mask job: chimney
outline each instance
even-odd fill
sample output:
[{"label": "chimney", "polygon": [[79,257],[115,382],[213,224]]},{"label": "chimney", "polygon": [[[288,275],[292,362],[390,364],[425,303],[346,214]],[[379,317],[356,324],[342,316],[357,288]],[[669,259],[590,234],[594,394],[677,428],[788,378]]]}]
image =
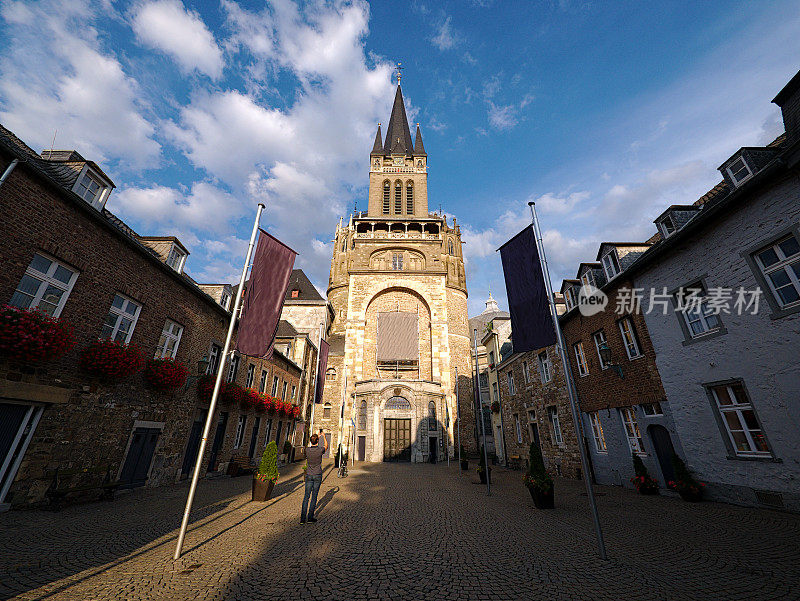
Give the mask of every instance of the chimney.
[{"label": "chimney", "polygon": [[800,70],[785,86],[772,101],[781,108],[787,139],[788,147],[800,141]]}]

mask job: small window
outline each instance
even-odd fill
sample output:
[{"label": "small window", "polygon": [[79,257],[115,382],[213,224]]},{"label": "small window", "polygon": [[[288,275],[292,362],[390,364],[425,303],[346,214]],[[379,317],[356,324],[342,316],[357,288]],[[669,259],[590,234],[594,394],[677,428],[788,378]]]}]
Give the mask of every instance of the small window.
[{"label": "small window", "polygon": [[221,297],[220,304],[222,307],[226,309],[230,309],[230,304],[232,299],[231,295],[226,292],[223,291]]},{"label": "small window", "polygon": [[79,179],[75,186],[74,191],[89,204],[97,207],[101,204],[106,187],[88,168]]},{"label": "small window", "polygon": [[246,388],[252,388],[254,383],[255,375],[255,364],[249,364],[247,369],[246,384]]},{"label": "small window", "polygon": [[574,286],[566,289],[565,295],[565,300],[567,311],[573,309],[577,304],[577,298]]},{"label": "small window", "polygon": [[123,343],[129,342],[139,316],[141,306],[124,296],[116,293],[103,326],[101,338]]},{"label": "small window", "polygon": [[528,410],[527,414],[528,422],[528,429],[530,437],[530,442],[538,442],[538,427],[535,410]]},{"label": "small window", "polygon": [[634,359],[642,356],[639,343],[631,317],[625,317],[618,322],[626,352],[629,359]]},{"label": "small window", "polygon": [[605,363],[600,350],[603,345],[607,345],[606,337],[603,330],[601,330],[592,335],[595,343],[595,344],[601,369],[605,370],[610,367],[610,363]]},{"label": "small window", "polygon": [[655,416],[659,416],[663,415],[663,412],[659,402],[654,402],[650,403],[643,403],[640,405],[645,416],[651,417]]},{"label": "small window", "polygon": [[360,403],[358,417],[358,428],[361,430],[365,430],[367,427],[367,402],[363,399]]},{"label": "small window", "polygon": [[385,181],[383,191],[383,201],[382,212],[385,216],[390,214],[391,192],[390,183],[387,181]]},{"label": "small window", "polygon": [[449,240],[448,243],[448,253],[450,256],[454,256],[455,255],[454,248],[454,244],[452,240]]},{"label": "small window", "polygon": [[240,355],[234,354],[231,358],[229,365],[229,370],[226,378],[226,382],[230,383],[235,382],[238,373],[238,369],[240,362]]},{"label": "small window", "polygon": [[288,383],[289,382],[285,381],[283,382],[282,393],[281,397],[285,402],[288,398],[287,394],[288,390]]},{"label": "small window", "polygon": [[168,319],[165,323],[155,353],[155,358],[175,358],[177,354],[178,348],[183,331],[183,327],[176,323]]},{"label": "small window", "polygon": [[402,185],[400,182],[396,182],[395,187],[395,214],[398,215],[402,214]]},{"label": "small window", "polygon": [[673,234],[677,229],[675,225],[671,215],[666,215],[660,222],[660,228],[663,235],[666,238]]},{"label": "small window", "polygon": [[435,403],[431,400],[428,405],[428,430],[437,430],[437,423]]},{"label": "small window", "polygon": [[332,381],[336,379],[336,369],[334,368],[328,368],[326,371],[326,376],[325,380]]},{"label": "small window", "polygon": [[291,393],[290,400],[293,401],[295,400],[296,390],[296,385],[292,385],[291,388]]},{"label": "small window", "polygon": [[272,397],[276,397],[278,393],[279,380],[279,376],[274,376],[273,379],[271,390],[271,395]]},{"label": "small window", "polygon": [[547,411],[550,422],[551,425],[554,443],[559,445],[563,444],[563,440],[557,408],[556,406],[547,407]]},{"label": "small window", "polygon": [[323,407],[323,419],[330,419],[331,413],[331,404],[329,403],[325,403]]},{"label": "small window", "polygon": [[747,163],[743,157],[739,157],[725,169],[737,187],[752,176],[753,174]]},{"label": "small window", "polygon": [[594,442],[596,451],[604,453],[607,452],[607,447],[598,411],[593,413],[589,414]]},{"label": "small window", "polygon": [[541,380],[543,384],[550,382],[552,378],[551,369],[551,363],[547,351],[538,354],[538,358],[540,374]]},{"label": "small window", "polygon": [[265,393],[267,384],[268,372],[267,370],[262,370],[261,373],[259,387],[259,392],[261,393]]},{"label": "small window", "polygon": [[78,272],[71,269],[54,260],[37,253],[33,257],[9,302],[11,306],[27,309],[37,309],[51,316],[58,317],[61,313],[78,276]]},{"label": "small window", "polygon": [[493,351],[489,351],[488,358],[489,363],[489,367],[493,369],[495,361],[494,353]]},{"label": "small window", "polygon": [[591,270],[587,270],[581,277],[581,281],[584,287],[596,287],[596,284],[593,272]]},{"label": "small window", "polygon": [[523,442],[522,437],[522,431],[520,419],[519,414],[514,414],[515,426],[515,430],[518,444],[521,444]]},{"label": "small window", "polygon": [[712,386],[709,388],[717,410],[721,418],[721,422],[726,430],[733,452],[738,456],[753,456],[758,457],[771,456],[770,448],[752,404],[741,382],[732,382],[725,384]]},{"label": "small window", "polygon": [[267,419],[266,428],[266,432],[264,445],[265,447],[269,443],[272,430],[272,426],[273,422],[272,418],[268,418],[270,419]]},{"label": "small window", "polygon": [[403,253],[393,253],[392,258],[392,270],[403,270]]},{"label": "small window", "polygon": [[574,349],[579,376],[583,377],[589,374],[588,365],[586,359],[582,342],[579,342],[574,345]]},{"label": "small window", "polygon": [[408,215],[414,215],[414,195],[413,184],[409,181],[406,185],[406,211]]},{"label": "small window", "polygon": [[678,293],[677,300],[678,309],[685,324],[689,338],[695,338],[719,330],[721,326],[719,317],[709,304],[707,294],[702,284],[698,282]]},{"label": "small window", "polygon": [[645,455],[643,442],[636,418],[633,408],[628,407],[619,409],[619,410],[630,449],[632,453],[640,455]]},{"label": "small window", "polygon": [[509,392],[512,396],[516,394],[514,382],[514,379],[512,371],[508,371],[510,372],[507,372],[507,378],[508,382]]},{"label": "small window", "polygon": [[767,283],[773,296],[781,308],[793,306],[800,303],[800,243],[795,235],[792,234],[753,254],[755,256],[756,263]]},{"label": "small window", "polygon": [[186,253],[179,249],[174,243],[166,260],[166,264],[173,268],[173,269],[179,273],[182,273],[182,271],[186,257]]},{"label": "small window", "polygon": [[523,361],[522,366],[523,375],[524,383],[527,384],[530,382],[530,378],[527,361]]},{"label": "small window", "polygon": [[610,281],[619,274],[621,270],[616,250],[613,249],[602,257],[602,263],[607,279]]},{"label": "small window", "polygon": [[245,431],[246,427],[247,417],[246,415],[240,415],[238,419],[234,443],[234,449],[239,449],[242,445]]},{"label": "small window", "polygon": [[291,292],[291,298],[298,298],[299,296],[299,289],[293,289]]},{"label": "small window", "polygon": [[209,361],[206,373],[212,375],[216,374],[219,364],[219,359],[222,349],[222,347],[217,344],[213,343],[210,345],[208,357]]},{"label": "small window", "polygon": [[496,402],[499,402],[498,391],[498,386],[497,382],[493,382],[492,385],[492,391],[493,393],[492,400]]}]

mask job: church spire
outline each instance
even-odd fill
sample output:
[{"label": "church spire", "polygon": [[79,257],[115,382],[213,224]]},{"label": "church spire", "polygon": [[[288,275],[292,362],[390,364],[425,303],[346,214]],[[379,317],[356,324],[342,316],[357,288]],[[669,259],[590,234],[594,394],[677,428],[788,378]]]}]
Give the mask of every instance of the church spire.
[{"label": "church spire", "polygon": [[401,154],[410,155],[413,149],[413,145],[407,118],[401,88],[398,84],[396,93],[389,123],[387,127],[387,133],[383,151],[385,155],[394,154]]},{"label": "church spire", "polygon": [[381,125],[379,122],[377,129],[376,135],[372,151],[371,150],[371,155],[383,155],[382,140],[381,129]]},{"label": "church spire", "polygon": [[417,123],[415,139],[413,151],[414,155],[426,155],[424,147],[419,123]]}]

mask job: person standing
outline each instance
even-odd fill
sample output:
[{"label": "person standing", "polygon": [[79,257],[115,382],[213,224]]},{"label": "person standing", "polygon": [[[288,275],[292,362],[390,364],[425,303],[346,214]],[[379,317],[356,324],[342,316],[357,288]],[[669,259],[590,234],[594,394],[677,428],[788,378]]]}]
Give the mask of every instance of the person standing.
[{"label": "person standing", "polygon": [[[301,509],[301,524],[307,521],[313,523],[317,521],[314,515],[318,493],[322,480],[322,456],[327,450],[327,440],[324,436],[322,429],[319,435],[313,433],[310,438],[311,445],[306,449],[307,467],[305,481],[305,492]],[[321,438],[323,442],[322,446],[319,443]]]}]

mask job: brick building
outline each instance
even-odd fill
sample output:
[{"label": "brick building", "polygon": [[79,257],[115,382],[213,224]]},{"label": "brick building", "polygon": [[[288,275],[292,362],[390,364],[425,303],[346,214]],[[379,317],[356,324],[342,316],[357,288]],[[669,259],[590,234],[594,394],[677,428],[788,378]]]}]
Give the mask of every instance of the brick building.
[{"label": "brick building", "polygon": [[[104,467],[110,476],[131,486],[168,484],[190,474],[206,409],[195,393],[200,367],[212,373],[218,364],[229,319],[230,285],[208,285],[218,298],[209,297],[183,270],[189,251],[174,237],[141,237],[104,207],[115,185],[99,166],[74,151],[45,152],[40,156],[0,125],[0,201],[5,209],[0,229],[0,302],[24,308],[38,308],[74,326],[75,345],[61,358],[45,364],[23,364],[11,357],[0,357],[0,502],[20,506],[42,502],[51,483],[50,470]],[[145,384],[141,372],[114,384],[92,378],[78,367],[82,350],[101,337],[139,346],[146,357],[171,357],[189,367],[189,382],[173,392],[158,392]],[[257,456],[267,434],[274,438],[279,427],[270,433],[263,415],[223,405],[204,470],[229,461],[234,454]],[[228,368],[227,379],[248,387],[253,385],[253,374],[265,371],[290,386],[298,387],[301,368],[277,352],[271,361],[238,356]],[[283,418],[283,437],[294,421]]]}]

